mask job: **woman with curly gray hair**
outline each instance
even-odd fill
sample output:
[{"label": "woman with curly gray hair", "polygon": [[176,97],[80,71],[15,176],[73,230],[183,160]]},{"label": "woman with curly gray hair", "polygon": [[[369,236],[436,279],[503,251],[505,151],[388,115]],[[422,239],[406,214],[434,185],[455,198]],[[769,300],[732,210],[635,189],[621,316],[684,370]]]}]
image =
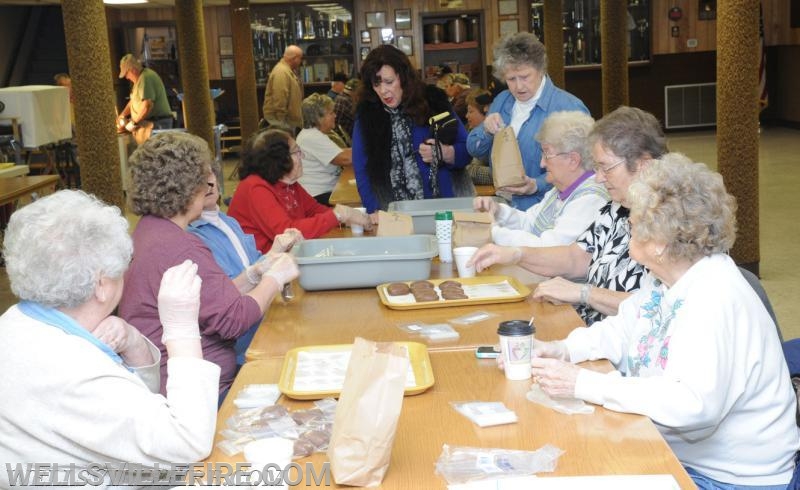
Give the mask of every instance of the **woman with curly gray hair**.
[{"label": "woman with curly gray hair", "polygon": [[[201,460],[210,453],[215,428],[216,406],[220,369],[203,358],[197,318],[200,284],[196,266],[190,262],[177,263],[154,280],[154,309],[163,322],[163,342],[169,355],[168,378],[171,388],[166,398],[159,394],[160,350],[131,325],[113,314],[123,290],[123,277],[133,250],[127,222],[118,208],[107,205],[80,191],[63,190],[22,208],[11,216],[4,238],[4,255],[12,291],[21,299],[0,317],[0,395],[6,402],[0,404],[0,424],[3,428],[0,457],[4,462],[19,463],[39,460],[74,464],[79,468],[97,461],[133,461],[146,464]],[[9,474],[1,472],[0,487],[9,488]],[[97,475],[96,484],[104,484],[103,475]]]},{"label": "woman with curly gray hair", "polygon": [[[550,395],[576,397],[616,411],[642,414],[651,417],[699,488],[785,489],[794,471],[794,456],[800,445],[800,433],[795,422],[796,400],[774,322],[759,298],[727,253],[735,240],[735,199],[726,192],[721,176],[679,154],[669,154],[645,169],[629,191],[631,236],[630,254],[652,272],[642,289],[621,304],[618,315],[574,331],[563,341],[538,343],[531,370],[539,386]],[[578,367],[573,363],[606,358],[617,368],[617,372],[604,374]]]},{"label": "woman with curly gray hair", "polygon": [[523,32],[505,36],[494,46],[494,69],[496,77],[506,83],[508,88],[495,97],[483,122],[470,131],[467,141],[467,149],[472,156],[484,160],[490,160],[495,134],[507,126],[511,126],[518,141],[526,176],[524,185],[499,189],[511,193],[513,207],[524,211],[541,200],[551,186],[546,180],[539,165],[543,151],[534,138],[544,120],[550,113],[558,111],[579,111],[589,114],[588,109],[577,97],[555,86],[546,73],[546,56],[544,47],[534,34]]},{"label": "woman with curly gray hair", "polygon": [[515,209],[505,204],[499,204],[491,197],[480,196],[475,198],[473,204],[475,210],[489,212],[494,218],[495,224],[492,228],[493,243],[504,246],[524,246],[533,247],[567,245],[576,240],[594,220],[599,209],[608,202],[609,196],[603,185],[595,180],[588,137],[594,124],[592,117],[580,111],[560,111],[551,114],[543,123],[536,137],[543,150],[540,166],[546,170],[546,181],[554,186],[541,201],[525,211]]},{"label": "woman with curly gray hair", "polygon": [[[211,180],[211,155],[207,143],[197,136],[179,132],[166,132],[152,137],[135,151],[130,159],[132,180],[131,201],[134,212],[142,216],[133,234],[135,252],[126,279],[126,286],[120,305],[120,315],[138,328],[164,352],[161,342],[162,328],[156,309],[156,284],[165,269],[188,259],[196,262],[202,282],[201,299],[199,316],[203,350],[207,359],[221,366],[220,394],[225,395],[236,374],[236,355],[234,347],[237,338],[246,333],[250,326],[259,320],[281,288],[299,274],[293,258],[281,250],[273,250],[267,259],[246,268],[232,281],[215,261],[211,252],[200,239],[187,231],[189,224],[201,216],[206,195],[215,182]],[[165,378],[167,355],[162,356],[162,393],[166,388]]]},{"label": "woman with curly gray hair", "polygon": [[321,204],[328,206],[331,193],[336,184],[343,166],[352,166],[352,148],[340,148],[328,135],[336,126],[336,115],[334,111],[334,102],[327,95],[314,93],[302,101],[302,108],[304,127],[297,136],[296,141],[302,152],[303,173],[299,180],[300,185]]}]

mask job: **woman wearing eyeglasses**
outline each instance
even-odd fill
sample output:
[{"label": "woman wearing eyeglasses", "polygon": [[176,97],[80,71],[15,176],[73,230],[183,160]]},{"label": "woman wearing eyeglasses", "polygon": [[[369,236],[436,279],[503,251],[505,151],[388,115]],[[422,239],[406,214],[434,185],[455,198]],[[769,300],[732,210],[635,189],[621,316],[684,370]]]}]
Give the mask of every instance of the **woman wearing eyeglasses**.
[{"label": "woman wearing eyeglasses", "polygon": [[554,187],[546,193],[541,201],[523,212],[505,204],[498,204],[492,197],[479,196],[474,199],[474,210],[490,212],[496,223],[492,228],[492,241],[498,245],[540,247],[570,244],[585,231],[595,218],[598,210],[608,202],[608,194],[603,185],[596,181],[588,141],[588,136],[594,124],[592,117],[580,111],[559,111],[548,116],[537,133],[536,140],[542,147],[541,167],[546,171],[545,180]]},{"label": "woman wearing eyeglasses", "polygon": [[166,381],[168,355],[162,339],[163,330],[158,310],[158,286],[164,271],[188,259],[197,264],[199,277],[202,281],[199,310],[200,334],[204,358],[220,366],[220,397],[224,396],[236,375],[236,356],[234,344],[264,313],[283,286],[298,276],[298,268],[292,257],[286,253],[277,254],[272,261],[264,261],[249,274],[245,272],[232,280],[219,266],[202,240],[187,231],[189,224],[201,216],[212,175],[212,157],[206,142],[197,136],[180,132],[166,132],[151,137],[133,153],[130,159],[132,184],[131,203],[134,212],[141,217],[133,234],[134,255],[125,277],[125,286],[119,306],[119,315],[130,324],[134,325],[161,350],[161,393],[166,394],[168,387]]},{"label": "woman wearing eyeglasses", "polygon": [[281,130],[269,129],[258,133],[249,139],[244,148],[239,173],[240,181],[229,207],[228,214],[239,222],[245,232],[254,235],[259,250],[264,253],[270,249],[276,236],[291,228],[299,230],[306,239],[321,237],[341,223],[362,225],[365,229],[371,229],[372,225],[369,216],[355,209],[341,205],[331,208],[318,203],[298,182],[303,173],[303,153],[292,136]]},{"label": "woman wearing eyeglasses", "polygon": [[627,192],[638,172],[667,151],[666,140],[659,123],[653,115],[639,109],[623,106],[597,121],[589,136],[596,181],[603,184],[612,200],[600,209],[593,223],[570,245],[547,247],[506,247],[490,244],[479,249],[471,260],[478,272],[494,264],[516,264],[534,273],[553,278],[540,284],[534,292],[534,298],[559,304],[564,303],[573,304],[587,325],[616,313],[620,302],[629,296],[632,291],[638,290],[645,271],[644,267],[631,258],[628,251],[629,239]]}]

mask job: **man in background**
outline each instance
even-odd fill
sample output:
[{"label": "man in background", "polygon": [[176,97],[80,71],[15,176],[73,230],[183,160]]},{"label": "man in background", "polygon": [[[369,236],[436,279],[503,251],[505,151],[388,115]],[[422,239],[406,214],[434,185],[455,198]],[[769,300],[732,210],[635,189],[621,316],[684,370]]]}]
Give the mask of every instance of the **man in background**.
[{"label": "man in background", "polygon": [[120,60],[120,71],[119,78],[124,78],[133,83],[129,101],[118,117],[118,129],[134,133],[140,128],[155,129],[171,129],[173,125],[173,118],[165,87],[159,75],[151,69],[143,67],[140,61],[131,54],[127,54]]},{"label": "man in background", "polygon": [[334,100],[334,111],[336,115],[336,123],[349,138],[352,138],[354,122],[354,104],[353,100],[354,94],[360,83],[359,79],[353,78],[346,83],[342,92]]},{"label": "man in background", "polygon": [[333,79],[331,83],[331,87],[327,94],[334,102],[338,96],[343,93],[345,85],[347,81],[347,77],[344,73],[338,72],[334,74]]},{"label": "man in background", "polygon": [[299,46],[291,45],[286,48],[282,59],[275,65],[270,73],[267,83],[263,107],[263,115],[269,126],[289,130],[294,135],[303,125],[301,106],[303,98],[303,86],[296,72],[303,60],[303,51]]}]

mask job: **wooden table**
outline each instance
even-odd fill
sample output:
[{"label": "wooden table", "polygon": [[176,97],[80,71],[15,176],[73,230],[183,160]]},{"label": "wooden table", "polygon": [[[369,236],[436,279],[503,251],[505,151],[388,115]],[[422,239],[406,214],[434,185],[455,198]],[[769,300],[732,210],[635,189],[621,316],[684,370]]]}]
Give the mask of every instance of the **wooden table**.
[{"label": "wooden table", "polygon": [[[356,335],[375,341],[418,341],[428,344],[429,350],[473,349],[480,345],[492,345],[497,343],[497,328],[499,321],[536,318],[537,339],[552,340],[564,338],[574,327],[584,324],[571,306],[537,302],[529,297],[520,302],[409,310],[392,310],[382,304],[375,288],[305,292],[295,283],[296,298],[287,304],[278,300],[271,305],[246,354],[247,361],[269,358],[281,358],[288,350],[302,346],[352,343]],[[449,323],[460,333],[459,339],[448,341],[428,341],[411,335],[398,327],[402,322]],[[481,322],[463,326],[453,324],[449,320],[477,311],[484,311],[494,315]],[[457,277],[454,265],[433,261],[431,278]],[[482,275],[494,275],[491,270]]]},{"label": "wooden table", "polygon": [[36,197],[40,197],[54,192],[56,184],[59,180],[59,175],[41,175],[39,176],[21,176],[17,178],[0,179],[0,206],[12,203],[26,204]]},{"label": "wooden table", "polygon": [[[362,207],[361,199],[356,185],[353,167],[349,166],[343,168],[336,185],[333,190],[329,199],[330,205],[341,204],[356,207]],[[495,188],[491,185],[477,185],[475,187],[477,196],[495,196]]]},{"label": "wooden table", "polygon": [[[530,381],[508,381],[492,360],[478,360],[471,351],[434,351],[430,353],[435,379],[435,385],[420,395],[405,397],[394,443],[390,467],[381,488],[388,489],[429,489],[446,488],[446,480],[434,474],[433,467],[441,452],[442,445],[535,450],[546,444],[552,444],[566,451],[561,457],[554,475],[566,476],[622,474],[672,474],[683,488],[696,488],[652,422],[644,416],[618,413],[597,406],[591,415],[563,415],[527,401],[525,395],[530,385]],[[480,428],[458,413],[448,404],[452,401],[466,401],[470,400],[501,401],[518,414],[519,423],[487,428]],[[253,383],[278,383],[282,360],[277,358],[248,362],[243,366],[218,414],[218,427],[224,427],[224,421],[234,413],[233,399],[245,385]],[[229,458],[215,448],[206,462],[232,462],[243,461],[241,453]],[[281,397],[279,403],[293,410],[311,407],[310,401],[296,401]],[[318,474],[328,457],[321,452],[299,462],[305,467],[305,461],[312,461]],[[592,369],[607,370],[610,366],[605,361],[585,364]],[[215,443],[221,438],[217,433]]]}]

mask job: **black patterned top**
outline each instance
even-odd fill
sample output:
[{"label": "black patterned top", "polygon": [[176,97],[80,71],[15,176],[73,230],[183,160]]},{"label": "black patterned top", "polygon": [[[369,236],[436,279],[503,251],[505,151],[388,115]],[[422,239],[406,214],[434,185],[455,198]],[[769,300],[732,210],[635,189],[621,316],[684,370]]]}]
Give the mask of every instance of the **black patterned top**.
[{"label": "black patterned top", "polygon": [[[610,202],[599,210],[599,217],[575,242],[592,256],[588,269],[587,282],[596,287],[618,291],[631,292],[639,289],[641,280],[648,271],[629,256],[630,229],[628,224],[629,210],[616,203]],[[576,310],[588,326],[604,318],[603,314],[586,305],[577,305]]]}]

